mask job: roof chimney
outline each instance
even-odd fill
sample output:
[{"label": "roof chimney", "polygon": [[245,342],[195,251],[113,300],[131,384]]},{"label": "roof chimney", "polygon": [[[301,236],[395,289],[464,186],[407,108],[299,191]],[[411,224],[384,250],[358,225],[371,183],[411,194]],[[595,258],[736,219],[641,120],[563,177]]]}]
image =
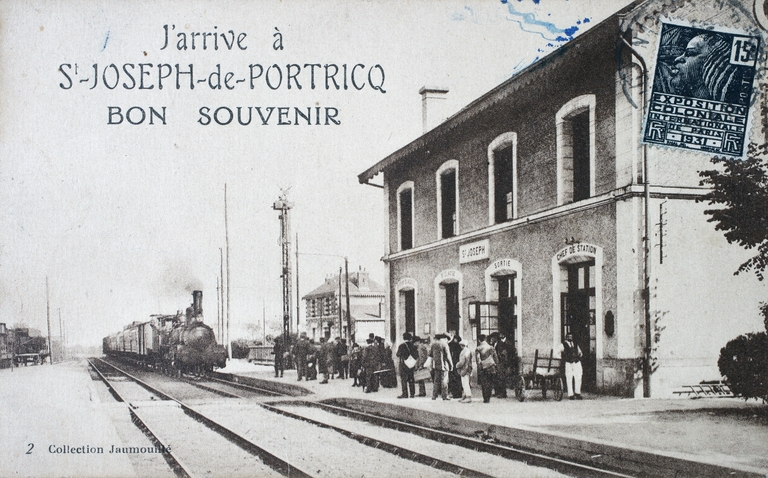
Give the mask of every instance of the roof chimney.
[{"label": "roof chimney", "polygon": [[422,111],[423,133],[427,132],[442,122],[447,117],[446,110],[446,103],[448,88],[429,86],[424,86],[418,91],[422,98]]}]

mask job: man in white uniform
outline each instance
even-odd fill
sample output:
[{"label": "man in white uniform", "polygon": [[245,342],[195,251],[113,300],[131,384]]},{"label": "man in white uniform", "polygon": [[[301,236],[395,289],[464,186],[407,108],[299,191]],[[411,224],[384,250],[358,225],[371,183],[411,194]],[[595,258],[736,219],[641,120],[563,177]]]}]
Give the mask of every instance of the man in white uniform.
[{"label": "man in white uniform", "polygon": [[574,400],[574,399],[581,400],[582,367],[581,362],[582,352],[576,343],[574,343],[572,334],[568,333],[559,348],[561,358],[565,361],[565,375],[567,383],[567,390],[569,399]]}]

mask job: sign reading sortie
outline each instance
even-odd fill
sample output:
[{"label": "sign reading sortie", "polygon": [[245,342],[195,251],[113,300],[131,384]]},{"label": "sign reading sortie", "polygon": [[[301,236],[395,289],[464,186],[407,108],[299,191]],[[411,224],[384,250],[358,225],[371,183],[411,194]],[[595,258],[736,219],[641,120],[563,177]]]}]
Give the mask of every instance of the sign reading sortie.
[{"label": "sign reading sortie", "polygon": [[489,258],[489,240],[486,239],[481,241],[471,243],[460,246],[460,264],[481,260]]},{"label": "sign reading sortie", "polygon": [[597,252],[597,246],[589,244],[581,243],[577,243],[568,246],[559,251],[556,256],[556,260],[560,262],[572,256],[583,254],[594,256]]}]

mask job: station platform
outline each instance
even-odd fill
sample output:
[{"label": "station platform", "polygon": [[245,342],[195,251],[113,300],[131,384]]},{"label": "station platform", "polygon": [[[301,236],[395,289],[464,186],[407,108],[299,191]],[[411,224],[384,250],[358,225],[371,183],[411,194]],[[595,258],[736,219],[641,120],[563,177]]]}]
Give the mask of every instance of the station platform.
[{"label": "station platform", "polygon": [[[79,360],[51,365],[47,364],[0,370],[0,444],[3,448],[0,463],[0,477],[92,476],[104,478],[134,476],[139,474],[132,464],[128,455],[111,452],[114,447],[122,447],[126,440],[118,434],[112,420],[111,409],[124,409],[125,405],[102,401],[102,396],[87,372],[85,361]],[[146,446],[149,442],[138,433],[140,441],[134,446]]]},{"label": "station platform", "polygon": [[312,381],[297,381],[295,370],[287,370],[282,378],[275,378],[273,368],[247,364],[236,371],[237,364],[233,364],[228,370],[234,374],[305,389],[312,393],[302,398],[310,400],[345,401],[385,416],[399,417],[408,422],[429,421],[453,430],[471,434],[478,428],[515,435],[521,442],[546,447],[543,443],[566,443],[593,457],[599,457],[609,449],[646,461],[651,465],[675,460],[700,464],[701,468],[691,467],[686,476],[729,474],[768,476],[768,406],[759,401],[734,398],[712,398],[628,399],[583,393],[584,399],[556,401],[550,397],[543,399],[539,390],[532,390],[524,402],[519,402],[510,389],[508,398],[492,398],[489,403],[483,403],[480,390],[473,389],[473,403],[464,403],[454,400],[431,399],[432,383],[426,383],[427,397],[399,399],[401,388],[379,388],[378,392],[366,393],[359,387],[352,387],[352,379],[334,379],[321,385],[322,375]]},{"label": "station platform", "polygon": [[[234,361],[223,371],[278,388],[300,391],[293,400],[320,400],[339,404],[412,423],[429,425],[467,435],[481,432],[484,438],[545,452],[552,448],[577,450],[584,456],[598,460],[619,450],[619,460],[645,461],[649,467],[673,463],[690,463],[689,467],[675,473],[638,473],[650,476],[768,476],[768,407],[760,402],[729,398],[624,399],[588,394],[580,401],[543,399],[537,390],[523,403],[512,397],[483,403],[478,390],[473,390],[474,401],[468,404],[453,400],[431,400],[431,384],[427,383],[427,397],[398,399],[400,388],[381,388],[375,393],[364,393],[360,387],[352,387],[352,380],[297,381],[295,369],[286,371],[283,378],[275,378],[272,368]],[[84,361],[0,370],[0,439],[4,452],[0,465],[0,476],[97,476],[101,477],[154,476],[152,471],[164,467],[160,455],[125,455],[109,452],[113,445],[144,447],[150,444],[144,435],[129,423],[117,428],[114,423],[124,414],[125,405],[113,402],[106,391],[91,379]],[[101,453],[93,452],[98,447],[104,448]],[[153,468],[155,459],[161,463]]]}]

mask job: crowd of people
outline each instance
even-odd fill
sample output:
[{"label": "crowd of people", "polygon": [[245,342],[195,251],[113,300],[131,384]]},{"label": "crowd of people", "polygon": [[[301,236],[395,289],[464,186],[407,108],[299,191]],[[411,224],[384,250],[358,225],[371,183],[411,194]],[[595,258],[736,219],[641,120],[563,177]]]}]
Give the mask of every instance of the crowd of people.
[{"label": "crowd of people", "polygon": [[[321,384],[327,384],[330,379],[353,379],[352,387],[361,387],[365,393],[376,393],[380,387],[393,388],[397,386],[397,375],[400,375],[401,393],[397,398],[427,397],[425,381],[432,381],[432,401],[439,396],[444,400],[458,399],[462,403],[473,402],[470,378],[475,370],[483,401],[488,404],[492,396],[506,399],[508,389],[514,387],[518,378],[518,358],[513,344],[504,333],[480,334],[474,352],[467,341],[452,331],[436,334],[433,338],[416,336],[405,332],[394,356],[390,347],[383,338],[371,333],[362,347],[354,341],[350,347],[339,336],[332,340],[321,337],[317,344],[302,332],[293,347],[288,347],[282,337],[275,340],[273,352],[275,356],[275,377],[282,377],[287,364],[292,360],[296,367],[298,380],[316,380],[319,372],[322,376]],[[561,349],[565,364],[569,398],[581,399],[581,376],[580,361],[582,354],[568,333]]]},{"label": "crowd of people", "polygon": [[370,334],[364,348],[355,342],[349,348],[346,341],[337,336],[333,341],[322,336],[318,342],[308,338],[306,332],[302,332],[293,346],[286,346],[285,341],[281,336],[276,339],[273,346],[273,352],[275,359],[275,377],[283,377],[285,367],[293,363],[297,371],[297,380],[316,380],[319,374],[323,376],[319,384],[327,384],[331,380],[352,378],[354,387],[360,386],[368,393],[378,391],[379,386],[390,388],[396,387],[397,383],[395,367],[390,347],[385,343],[383,338]]}]

